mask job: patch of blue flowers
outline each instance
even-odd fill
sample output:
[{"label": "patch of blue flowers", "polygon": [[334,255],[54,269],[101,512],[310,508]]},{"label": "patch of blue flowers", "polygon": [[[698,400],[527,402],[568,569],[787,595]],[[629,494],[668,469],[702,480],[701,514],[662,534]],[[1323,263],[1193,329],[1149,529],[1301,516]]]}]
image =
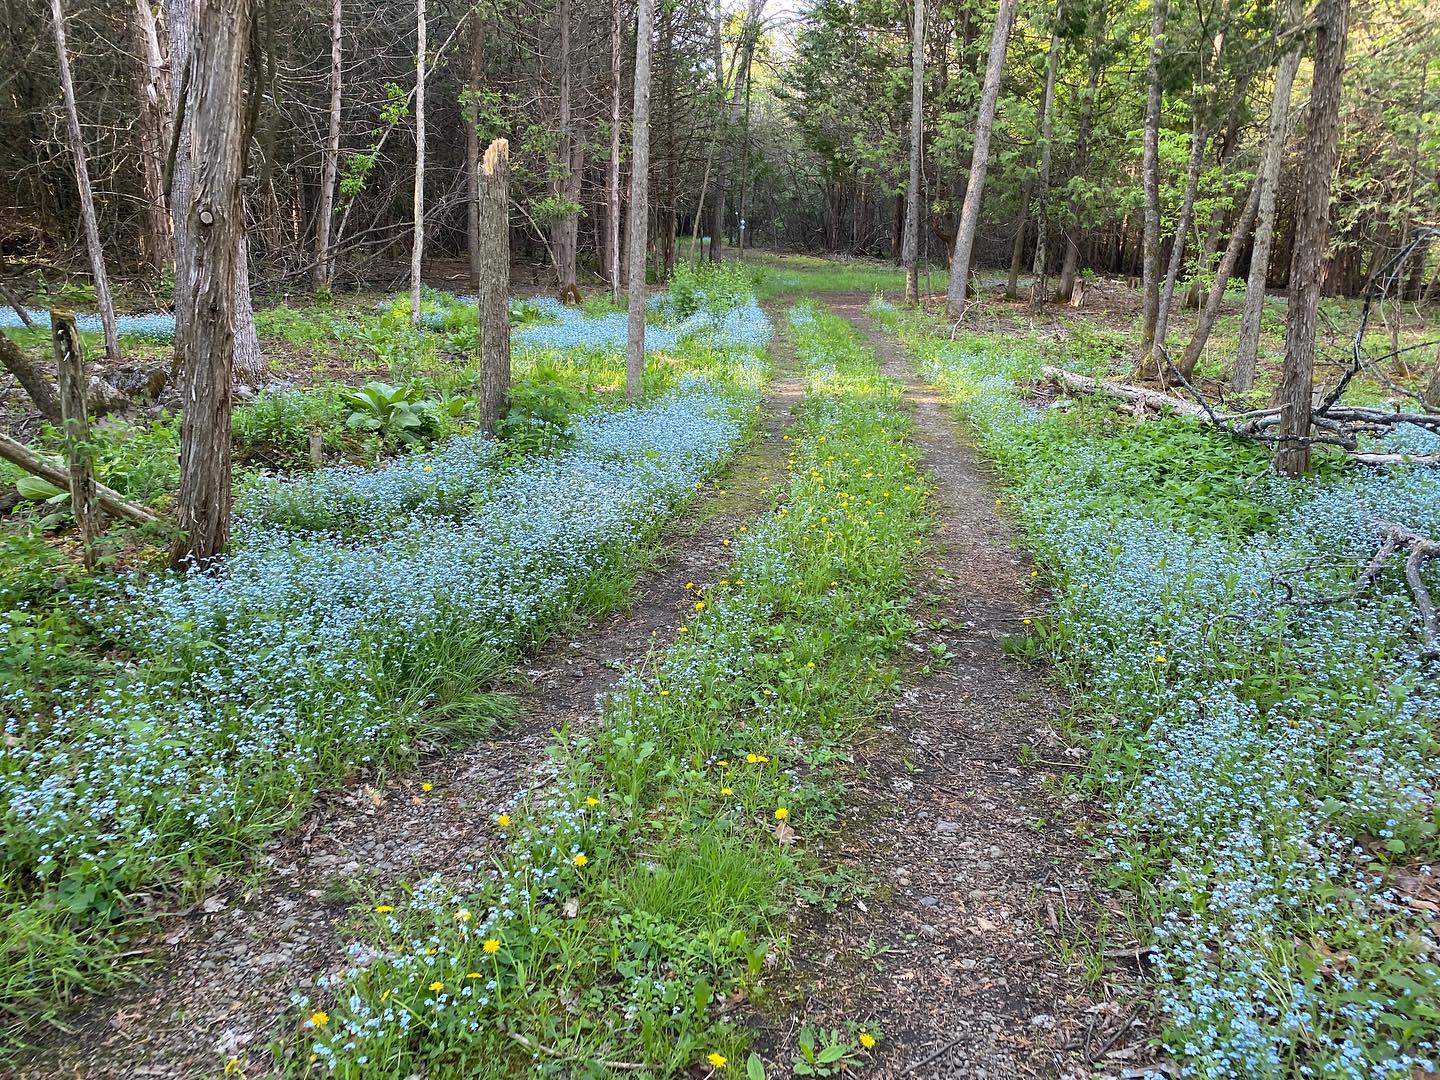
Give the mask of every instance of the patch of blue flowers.
[{"label": "patch of blue flowers", "polygon": [[[175,328],[175,317],[171,314],[159,312],[116,315],[117,332],[122,336],[156,344],[167,344],[174,342]],[[22,329],[26,326],[13,308],[0,306],[0,329]],[[74,320],[79,331],[98,333],[103,329],[99,315],[77,314]],[[26,313],[36,328],[50,329],[51,323],[50,311],[27,309]]]},{"label": "patch of blue flowers", "polygon": [[[292,822],[317,790],[364,764],[405,757],[449,728],[510,658],[583,602],[588,587],[615,572],[737,447],[752,420],[759,391],[691,378],[654,402],[580,420],[569,449],[496,472],[494,445],[475,436],[377,470],[335,469],[250,492],[238,515],[232,556],[217,571],[121,578],[106,595],[84,603],[85,616],[119,656],[100,683],[57,688],[53,716],[13,688],[0,692],[8,748],[0,768],[0,805],[6,874],[41,880],[40,904],[85,888],[101,896],[198,875],[206,864]],[[352,528],[345,532],[295,531],[292,510],[304,499],[338,503]],[[0,648],[5,647],[7,615],[0,615]]]},{"label": "patch of blue flowers", "polygon": [[[1022,343],[946,342],[905,330],[927,378],[946,388],[1007,473],[1029,544],[1047,567],[1053,590],[1045,631],[1088,714],[1104,718],[1093,732],[1092,785],[1108,799],[1114,815],[1105,843],[1115,883],[1135,890],[1154,927],[1165,1041],[1186,1076],[1411,1078],[1440,1064],[1440,946],[1433,914],[1440,896],[1436,859],[1440,662],[1425,653],[1419,618],[1396,567],[1361,601],[1307,605],[1305,601],[1344,594],[1377,547],[1377,522],[1395,522],[1440,537],[1440,470],[1340,471],[1299,485],[1268,481],[1274,524],[1239,537],[1204,521],[1225,508],[1195,503],[1184,522],[1139,511],[1150,476],[1137,474],[1134,497],[1094,498],[1095,476],[1125,465],[1106,436],[1059,411],[1029,407],[1016,394],[1038,360]],[[1402,430],[1394,448],[1433,453],[1433,438]],[[1431,590],[1440,589],[1434,564],[1425,573]]]}]

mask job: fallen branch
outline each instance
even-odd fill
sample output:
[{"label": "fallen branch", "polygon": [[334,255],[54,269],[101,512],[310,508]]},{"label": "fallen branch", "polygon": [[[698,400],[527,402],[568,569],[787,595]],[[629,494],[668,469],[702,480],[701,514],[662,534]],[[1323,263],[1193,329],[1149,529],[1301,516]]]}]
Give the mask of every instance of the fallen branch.
[{"label": "fallen branch", "polygon": [[[0,432],[0,458],[44,479],[62,490],[69,490],[70,477],[67,470],[33,453],[27,446]],[[108,513],[138,525],[162,523],[164,519],[148,509],[129,502],[123,495],[97,482],[95,486],[98,504]]]},{"label": "fallen branch", "polygon": [[1106,380],[1096,379],[1055,367],[1045,366],[1041,374],[1048,380],[1085,393],[1101,393],[1121,399],[1131,401],[1141,407],[1157,410],[1168,409],[1180,415],[1203,417],[1207,415],[1204,408],[1186,400],[1142,387]]},{"label": "fallen branch", "polygon": [[[1408,588],[1421,616],[1422,632],[1429,655],[1440,656],[1440,622],[1433,599],[1421,575],[1424,563],[1433,558],[1440,558],[1440,541],[1432,540],[1398,523],[1381,522],[1376,525],[1381,543],[1374,554],[1346,593],[1293,602],[1296,606],[1313,607],[1348,602],[1357,598],[1374,584],[1393,556],[1406,551],[1404,574]],[[1286,584],[1287,591],[1293,595],[1293,590]]]}]

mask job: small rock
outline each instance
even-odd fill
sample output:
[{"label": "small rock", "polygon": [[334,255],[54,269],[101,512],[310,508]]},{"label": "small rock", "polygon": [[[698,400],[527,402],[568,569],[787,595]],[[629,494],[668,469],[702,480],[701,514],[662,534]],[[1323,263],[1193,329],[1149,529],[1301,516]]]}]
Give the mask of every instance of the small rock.
[{"label": "small rock", "polygon": [[939,900],[933,896],[925,896],[919,899],[920,906],[926,908],[934,908],[938,906]]},{"label": "small rock", "polygon": [[942,820],[937,820],[935,830],[938,835],[953,835],[959,832],[960,827],[957,822]]},{"label": "small rock", "polygon": [[919,929],[920,936],[928,940],[937,940],[942,936],[941,931],[931,924],[922,924]]},{"label": "small rock", "polygon": [[1038,1029],[1051,1030],[1055,1027],[1055,1018],[1049,1014],[1037,1014],[1031,1018],[1030,1022],[1031,1026]]}]

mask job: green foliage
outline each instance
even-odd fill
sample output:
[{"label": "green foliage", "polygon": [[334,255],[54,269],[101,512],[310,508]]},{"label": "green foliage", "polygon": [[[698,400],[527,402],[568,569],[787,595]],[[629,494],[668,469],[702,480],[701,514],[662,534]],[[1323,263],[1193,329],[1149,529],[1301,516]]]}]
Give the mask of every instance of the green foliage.
[{"label": "green foliage", "polygon": [[442,433],[471,404],[467,399],[458,397],[443,401],[426,398],[417,386],[399,387],[373,380],[358,390],[344,392],[340,398],[351,410],[344,423],[349,430],[375,433],[388,442],[412,446],[417,445]]},{"label": "green foliage", "polygon": [[498,426],[497,435],[505,441],[511,453],[517,456],[555,453],[571,442],[570,424],[581,403],[580,395],[564,383],[553,368],[539,371],[534,378],[512,387],[509,410]]}]

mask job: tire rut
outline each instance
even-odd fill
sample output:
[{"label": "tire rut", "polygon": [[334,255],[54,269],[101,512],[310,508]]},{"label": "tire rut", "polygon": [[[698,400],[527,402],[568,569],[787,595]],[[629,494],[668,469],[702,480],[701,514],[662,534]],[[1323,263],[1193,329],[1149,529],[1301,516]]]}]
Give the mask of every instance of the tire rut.
[{"label": "tire rut", "polygon": [[[266,1043],[283,1034],[292,991],[312,993],[319,975],[344,967],[345,931],[355,903],[433,873],[462,880],[472,867],[488,863],[497,845],[495,808],[547,780],[545,747],[556,731],[583,732],[598,720],[597,700],[657,644],[668,641],[685,618],[691,583],[703,584],[721,576],[731,560],[728,539],[737,527],[769,509],[773,481],[783,477],[786,452],[782,436],[803,393],[792,351],[779,332],[770,351],[777,370],[761,404],[757,432],[701,497],[665,530],[631,590],[632,606],[586,626],[563,628],[520,665],[525,678],[515,722],[470,746],[439,755],[392,778],[381,792],[362,783],[321,798],[299,828],[268,845],[248,883],[231,883],[178,917],[164,920],[158,937],[144,946],[160,954],[158,970],[138,984],[91,1000],[66,1033],[54,1035],[12,1075],[24,1078],[188,1078],[216,1074],[227,1055],[237,1055],[251,1077],[274,1071]],[[770,308],[771,321],[781,328],[782,309]]]},{"label": "tire rut", "polygon": [[[1059,754],[1054,724],[1066,702],[1041,669],[1007,659],[1001,641],[1021,628],[1037,602],[1030,590],[1032,572],[1010,525],[997,510],[996,483],[974,449],[965,443],[939,394],[918,379],[904,351],[865,314],[866,297],[832,299],[831,308],[856,326],[879,357],[883,373],[902,383],[923,473],[933,487],[934,535],[915,571],[913,653],[891,712],[856,753],[864,773],[830,855],[859,866],[879,885],[868,910],[853,903],[798,935],[795,968],[807,1000],[798,1006],[814,1024],[875,1023],[884,1031],[868,1074],[889,1077],[961,1077],[1086,1076],[1089,1042],[1079,1034],[1111,1005],[1095,1002],[1056,957],[1054,936],[1093,921],[1085,847],[1076,830],[1086,807],[1054,793],[1054,770],[1019,765],[1025,749],[1039,745]],[[778,1039],[786,1054],[794,1031]]]}]

